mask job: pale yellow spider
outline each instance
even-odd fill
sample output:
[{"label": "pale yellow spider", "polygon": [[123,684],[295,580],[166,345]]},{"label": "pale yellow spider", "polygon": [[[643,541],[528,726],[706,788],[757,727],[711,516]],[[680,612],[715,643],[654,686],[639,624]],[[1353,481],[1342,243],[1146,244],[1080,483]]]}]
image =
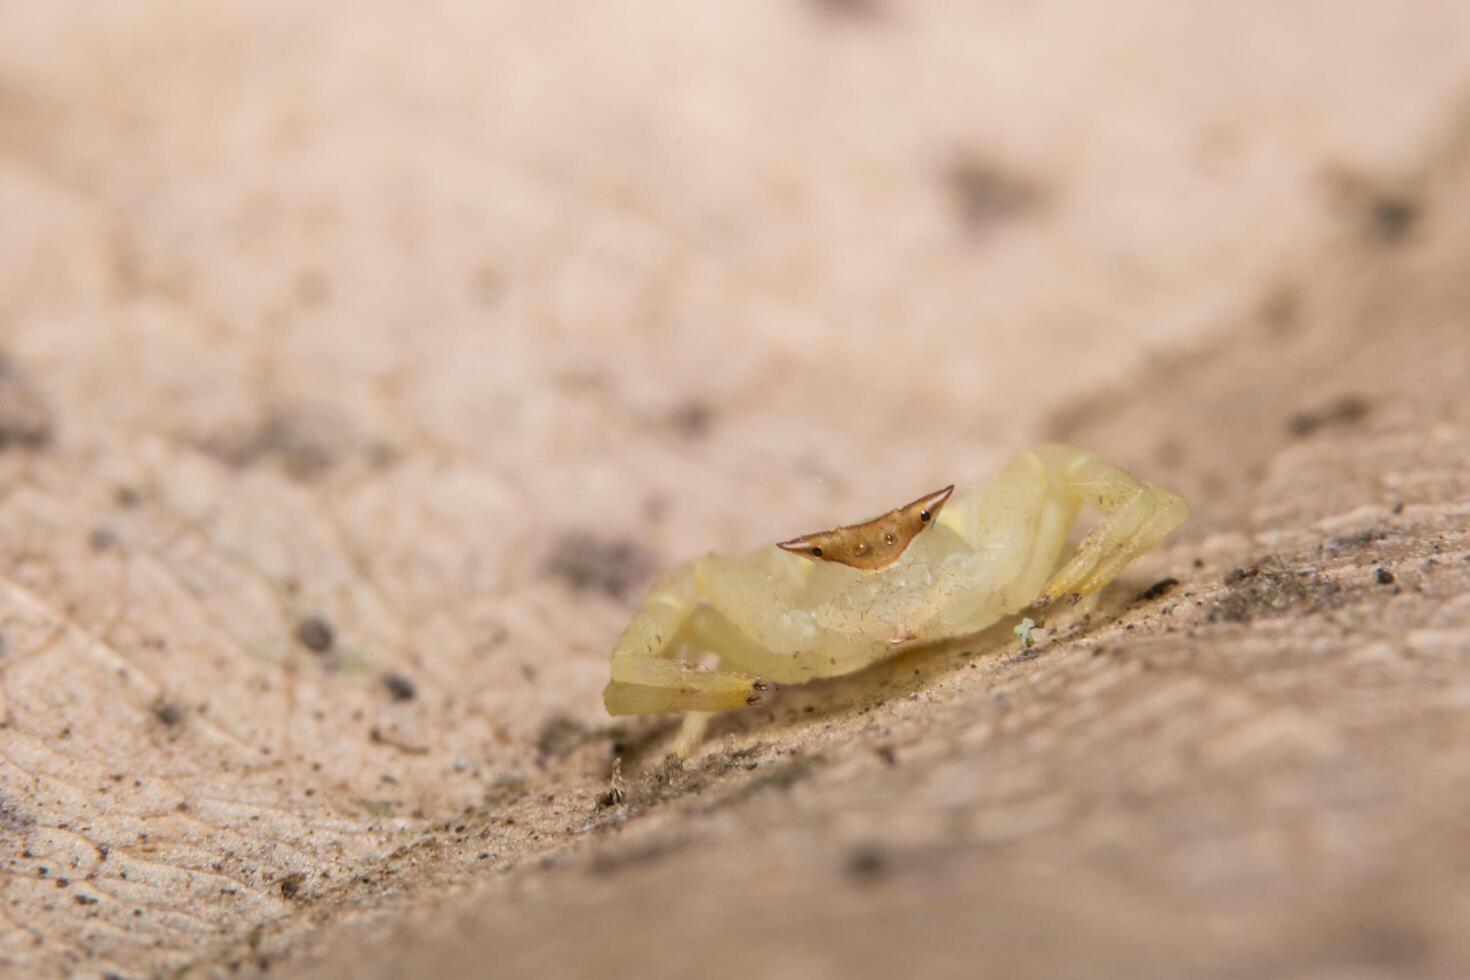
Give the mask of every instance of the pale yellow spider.
[{"label": "pale yellow spider", "polygon": [[[758,704],[774,682],[793,683],[846,674],[911,647],[974,634],[1008,616],[1070,596],[1074,601],[1101,589],[1135,559],[1188,519],[1188,507],[1180,496],[1069,446],[1044,444],[1016,454],[989,488],[949,499],[950,487],[863,524],[805,536],[734,558],[713,554],[680,565],[659,580],[613,649],[605,705],[611,715],[686,713],[685,725],[673,748],[685,755],[701,740],[709,713]],[[1084,503],[1096,504],[1103,515],[1059,570],[1071,525]],[[719,669],[710,669],[674,656],[684,648],[718,655]]]}]

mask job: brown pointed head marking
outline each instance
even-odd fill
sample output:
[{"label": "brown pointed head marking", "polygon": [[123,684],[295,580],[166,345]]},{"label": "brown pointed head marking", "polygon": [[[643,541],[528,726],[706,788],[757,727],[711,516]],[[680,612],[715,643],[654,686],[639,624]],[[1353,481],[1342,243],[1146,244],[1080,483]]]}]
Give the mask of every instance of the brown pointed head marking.
[{"label": "brown pointed head marking", "polygon": [[805,535],[777,544],[780,548],[815,560],[830,561],[867,571],[885,568],[897,561],[918,533],[933,523],[955,488],[951,485],[863,523],[840,527],[832,530]]}]

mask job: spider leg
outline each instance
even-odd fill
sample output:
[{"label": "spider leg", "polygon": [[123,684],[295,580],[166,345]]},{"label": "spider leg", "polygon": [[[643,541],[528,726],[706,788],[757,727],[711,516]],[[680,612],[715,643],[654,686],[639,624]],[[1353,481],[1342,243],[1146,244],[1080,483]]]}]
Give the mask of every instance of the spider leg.
[{"label": "spider leg", "polygon": [[609,714],[616,715],[722,711],[758,703],[771,685],[753,674],[722,670],[711,670],[673,656],[685,638],[686,627],[700,606],[695,582],[698,561],[677,567],[654,585],[644,604],[618,640],[611,657],[611,680],[604,692],[604,702]]},{"label": "spider leg", "polygon": [[1034,451],[1060,483],[1064,492],[1078,503],[1094,503],[1104,515],[1085,536],[1070,559],[1043,586],[1032,602],[1032,607],[1042,607],[1066,595],[1075,601],[1094,593],[1114,579],[1125,567],[1187,520],[1190,510],[1180,495],[1143,480],[1088,453],[1061,445],[1042,445]]}]

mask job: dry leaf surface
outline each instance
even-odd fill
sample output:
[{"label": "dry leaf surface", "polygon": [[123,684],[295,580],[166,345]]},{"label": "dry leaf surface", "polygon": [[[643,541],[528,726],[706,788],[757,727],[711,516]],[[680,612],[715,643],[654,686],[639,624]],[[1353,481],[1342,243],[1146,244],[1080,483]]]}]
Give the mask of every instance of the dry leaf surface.
[{"label": "dry leaf surface", "polygon": [[[812,976],[972,973],[1049,976],[1086,961],[1093,976],[1462,976],[1470,964],[1463,746],[1470,735],[1470,283],[1469,19],[1461,3],[1276,9],[1135,2],[1090,11],[837,1],[724,5],[504,5],[94,4],[85,9],[2,0],[0,64],[0,957],[8,975],[320,974],[566,973]],[[611,723],[600,711],[608,648],[654,571],[700,550],[737,548],[880,511],[932,485],[982,482],[1014,447],[1042,437],[1073,440],[1187,493],[1198,515],[1173,543],[1127,576],[1089,619],[1055,618],[1024,653],[1006,632],[783,695],[770,711],[721,719],[706,753],[682,768],[657,762],[667,725]]]}]

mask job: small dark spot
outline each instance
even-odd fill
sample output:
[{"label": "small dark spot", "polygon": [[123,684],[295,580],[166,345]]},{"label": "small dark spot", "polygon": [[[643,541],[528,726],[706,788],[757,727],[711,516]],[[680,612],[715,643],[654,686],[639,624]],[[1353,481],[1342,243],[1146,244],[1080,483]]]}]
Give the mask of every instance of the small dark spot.
[{"label": "small dark spot", "polygon": [[811,550],[811,554],[815,557],[821,557],[823,554],[823,550],[818,546],[814,546]]},{"label": "small dark spot", "polygon": [[309,482],[323,476],[336,465],[346,446],[360,452],[364,447],[355,438],[349,422],[338,412],[320,404],[301,403],[274,408],[251,424],[222,433],[202,441],[200,448],[229,466],[244,469],[267,462],[275,462],[287,476],[300,482]]},{"label": "small dark spot", "polygon": [[1397,244],[1408,236],[1420,215],[1420,207],[1416,202],[1403,195],[1382,194],[1373,198],[1368,207],[1369,225],[1374,237],[1385,244]]},{"label": "small dark spot", "polygon": [[153,703],[150,710],[157,721],[166,726],[172,727],[180,724],[183,719],[183,710],[178,704],[167,700],[158,700]]},{"label": "small dark spot", "polygon": [[389,672],[384,674],[381,678],[393,701],[404,702],[413,700],[417,694],[416,686],[412,680],[398,673]]},{"label": "small dark spot", "polygon": [[882,4],[876,0],[809,0],[820,13],[836,18],[856,20],[875,18],[882,13]]},{"label": "small dark spot", "polygon": [[578,721],[564,715],[555,715],[543,723],[537,737],[538,752],[544,757],[562,758],[586,742],[590,736],[588,729]]},{"label": "small dark spot", "polygon": [[[1046,648],[1042,646],[1033,646],[1003,661],[1005,665],[1015,665],[1023,663],[1039,658],[1045,652]],[[1130,624],[1126,628],[1131,629],[1134,627]]]},{"label": "small dark spot", "polygon": [[1288,284],[1278,284],[1267,292],[1261,303],[1260,314],[1265,323],[1278,335],[1288,334],[1297,324],[1301,305],[1296,288]]},{"label": "small dark spot", "polygon": [[1369,401],[1361,395],[1349,394],[1343,396],[1320,410],[1300,412],[1290,417],[1287,426],[1290,434],[1299,437],[1305,437],[1326,426],[1348,425],[1361,421],[1368,414],[1370,407]]},{"label": "small dark spot", "polygon": [[931,513],[927,510],[922,510],[919,515],[921,522],[925,523],[929,522],[931,518]]},{"label": "small dark spot", "polygon": [[1192,563],[1194,568],[1199,569],[1204,567],[1204,561],[1199,558],[1195,558]]},{"label": "small dark spot", "polygon": [[47,445],[53,437],[53,416],[49,403],[30,375],[13,364],[8,358],[0,354],[0,452],[13,446],[29,449],[38,449]]},{"label": "small dark spot", "polygon": [[1391,510],[1392,514],[1396,516],[1402,515],[1405,509],[1405,505],[1403,501],[1398,501],[1393,506]]},{"label": "small dark spot", "polygon": [[710,406],[700,401],[690,401],[673,410],[669,416],[669,422],[679,434],[690,440],[696,440],[706,437],[710,432],[717,414]]},{"label": "small dark spot", "polygon": [[1043,197],[1038,186],[1027,180],[979,159],[967,158],[954,163],[945,170],[944,179],[954,210],[965,227],[974,235],[980,235],[1001,224],[1014,220],[1038,205]]},{"label": "small dark spot", "polygon": [[1257,576],[1261,571],[1260,566],[1244,566],[1233,569],[1224,576],[1224,582],[1227,584],[1234,584]]},{"label": "small dark spot", "polygon": [[849,875],[861,881],[867,882],[874,881],[883,876],[888,871],[890,862],[887,854],[884,850],[873,844],[858,844],[849,849],[844,859],[844,868]]},{"label": "small dark spot", "polygon": [[92,549],[99,552],[108,550],[114,546],[117,540],[114,531],[104,527],[100,527],[92,530],[89,536],[89,544]]},{"label": "small dark spot", "polygon": [[614,786],[600,795],[597,800],[597,803],[600,808],[609,808],[623,803],[625,798],[625,794],[623,790]]},{"label": "small dark spot", "polygon": [[1383,585],[1393,584],[1395,580],[1394,574],[1385,568],[1379,567],[1375,569],[1375,578],[1378,584]]},{"label": "small dark spot", "polygon": [[78,905],[89,906],[99,904],[99,899],[94,896],[79,893],[73,896],[75,901]]},{"label": "small dark spot", "polygon": [[1138,596],[1140,601],[1150,601],[1164,596],[1179,584],[1179,579],[1169,577],[1156,582]]},{"label": "small dark spot", "polygon": [[885,763],[889,765],[896,765],[897,761],[897,757],[895,749],[891,746],[887,745],[883,745],[878,747],[874,750],[876,755]]},{"label": "small dark spot", "polygon": [[278,885],[281,895],[289,900],[297,897],[306,881],[305,873],[295,872],[287,875],[279,880]]},{"label": "small dark spot", "polygon": [[541,566],[544,573],[560,579],[577,592],[597,592],[614,599],[621,599],[636,584],[646,580],[655,566],[653,555],[629,539],[606,540],[585,532],[575,531],[561,535]]},{"label": "small dark spot", "polygon": [[295,633],[296,640],[314,653],[327,653],[333,648],[335,640],[334,630],[330,623],[319,615],[311,615],[304,618],[298,623]]},{"label": "small dark spot", "polygon": [[1410,182],[1400,178],[1375,176],[1334,167],[1324,175],[1328,192],[1365,239],[1381,246],[1396,246],[1408,239],[1423,219],[1424,211],[1420,196]]},{"label": "small dark spot", "polygon": [[118,485],[113,492],[113,500],[116,506],[126,509],[137,506],[141,500],[141,496],[137,490],[127,485]]},{"label": "small dark spot", "polygon": [[[35,823],[34,818],[16,809],[4,799],[0,799],[0,829],[18,835],[26,833]],[[27,850],[23,856],[32,857],[31,853]]]}]

